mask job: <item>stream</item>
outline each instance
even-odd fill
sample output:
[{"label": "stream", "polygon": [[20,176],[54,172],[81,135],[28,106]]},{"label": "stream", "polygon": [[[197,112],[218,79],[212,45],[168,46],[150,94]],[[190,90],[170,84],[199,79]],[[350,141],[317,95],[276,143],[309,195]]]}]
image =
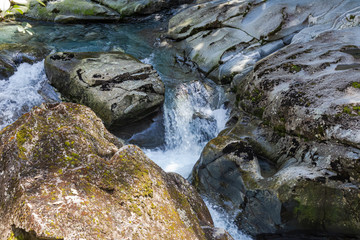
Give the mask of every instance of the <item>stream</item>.
[{"label": "stream", "polygon": [[[187,179],[191,173],[192,168],[198,159],[203,148],[209,140],[215,137],[225,126],[229,112],[224,106],[225,98],[222,88],[206,79],[202,79],[198,73],[176,62],[175,57],[176,52],[170,48],[161,47],[161,40],[157,37],[166,32],[168,16],[157,14],[148,18],[146,22],[138,22],[122,24],[87,24],[61,25],[45,23],[32,23],[33,36],[27,34],[17,33],[17,25],[0,25],[0,43],[12,43],[43,44],[48,46],[54,51],[71,51],[75,52],[98,51],[123,51],[134,56],[143,62],[152,64],[159,74],[166,87],[165,100],[162,115],[156,116],[154,122],[128,139],[128,142],[137,144],[143,149],[147,156],[168,172],[177,172]],[[8,80],[0,82],[0,129],[10,124],[27,111],[45,101],[60,101],[59,96],[48,83],[44,71],[43,61],[31,65],[26,63],[21,64],[13,76]],[[213,205],[209,199],[204,199],[208,206],[216,226],[226,229],[236,240],[251,239],[236,228],[231,219],[219,206]],[[148,144],[155,138],[155,144]]]}]

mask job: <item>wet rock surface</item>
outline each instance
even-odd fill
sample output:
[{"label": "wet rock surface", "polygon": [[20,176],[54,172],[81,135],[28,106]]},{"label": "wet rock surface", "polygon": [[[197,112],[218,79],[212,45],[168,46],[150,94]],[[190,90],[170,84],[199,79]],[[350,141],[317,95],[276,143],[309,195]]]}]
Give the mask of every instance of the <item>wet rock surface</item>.
[{"label": "wet rock surface", "polygon": [[47,57],[45,61],[45,72],[51,84],[65,97],[72,101],[86,105],[92,108],[104,122],[107,126],[114,125],[122,126],[142,119],[159,110],[164,100],[164,85],[151,65],[144,64],[131,56],[120,52],[112,52],[108,53],[56,53]]},{"label": "wet rock surface", "polygon": [[315,1],[307,0],[299,2],[290,0],[284,1],[277,0],[269,1],[254,0],[240,1],[198,1],[197,4],[177,14],[170,20],[168,33],[169,37],[179,42],[179,48],[185,51],[185,58],[195,63],[201,71],[218,83],[227,84],[234,81],[236,86],[241,80],[253,67],[258,60],[272,53],[293,41],[300,42],[308,41],[324,31],[331,29],[341,29],[356,26],[358,22],[359,14],[357,10],[358,2],[337,0],[333,1]]},{"label": "wet rock surface", "polygon": [[360,227],[359,222],[360,204],[359,200],[360,188],[360,154],[358,137],[359,125],[358,106],[360,102],[359,97],[358,84],[359,44],[354,40],[359,38],[360,29],[356,27],[350,29],[336,30],[323,33],[309,42],[292,44],[257,62],[253,70],[237,87],[236,105],[241,112],[234,116],[231,126],[223,131],[219,136],[208,143],[194,169],[194,182],[197,188],[210,195],[231,211],[241,210],[237,215],[237,223],[240,228],[253,235],[268,233],[283,233],[295,231],[303,231],[312,233],[339,234],[355,239],[359,237]]},{"label": "wet rock surface", "polygon": [[0,80],[9,78],[16,70],[20,63],[29,63],[31,64],[43,60],[50,52],[50,50],[44,47],[32,45],[19,44],[13,43],[7,43],[3,44],[0,44]]},{"label": "wet rock surface", "polygon": [[[154,236],[164,239],[217,239],[211,234],[218,231],[213,228],[211,217],[204,203],[192,186],[178,174],[167,174],[145,156],[138,147],[131,145],[125,146],[106,130],[100,119],[87,107],[70,103],[46,104],[34,109],[0,132],[0,207],[0,231],[0,239],[89,239],[150,239]],[[210,235],[202,229],[210,229]]]}]

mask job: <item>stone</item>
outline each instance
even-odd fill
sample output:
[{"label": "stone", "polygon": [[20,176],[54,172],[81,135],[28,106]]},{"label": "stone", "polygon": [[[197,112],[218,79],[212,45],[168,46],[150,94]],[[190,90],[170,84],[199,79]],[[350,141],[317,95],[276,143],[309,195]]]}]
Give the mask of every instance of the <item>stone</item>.
[{"label": "stone", "polygon": [[193,170],[192,179],[194,184],[200,192],[214,199],[231,214],[236,214],[236,223],[241,230],[250,235],[258,237],[262,235],[283,234],[290,232],[304,232],[314,234],[320,232],[326,236],[344,234],[357,239],[360,227],[357,217],[360,211],[358,195],[360,194],[359,185],[359,174],[360,166],[357,160],[360,156],[360,150],[353,147],[330,141],[319,142],[306,140],[287,134],[280,134],[255,117],[245,115],[239,116],[238,122],[222,131],[219,136],[208,143]]},{"label": "stone", "polygon": [[122,16],[133,16],[137,14],[139,15],[151,14],[159,11],[164,9],[168,9],[182,4],[191,3],[191,0],[137,0],[133,1],[121,0],[95,0],[103,5],[115,10]]},{"label": "stone", "polygon": [[35,0],[28,0],[28,8],[25,12],[25,17],[32,19],[46,21],[52,21],[62,23],[86,22],[97,21],[118,21],[120,18],[120,14],[115,11],[90,0],[81,0],[75,1],[67,0],[45,1],[46,6],[41,5]]},{"label": "stone", "polygon": [[358,218],[360,211],[359,197],[360,191],[360,171],[359,120],[358,107],[360,103],[358,70],[360,46],[356,41],[360,35],[360,27],[354,27],[350,29],[335,30],[322,33],[309,42],[293,43],[256,63],[254,69],[237,86],[235,108],[238,113],[233,116],[232,124],[207,144],[193,172],[194,185],[205,194],[209,194],[231,212],[238,210],[237,221],[239,227],[253,236],[272,233],[303,232],[347,235],[358,238],[360,230]]},{"label": "stone", "polygon": [[310,0],[299,1],[289,0],[284,1],[278,0],[267,1],[263,0],[249,0],[243,1],[235,0],[230,1],[220,0],[216,1],[199,1],[194,5],[183,10],[169,20],[168,37],[175,40],[181,52],[185,51],[186,60],[194,62],[200,71],[219,84],[230,84],[235,77],[242,78],[251,70],[256,62],[292,42],[292,38],[296,42],[307,42],[323,32],[332,29],[350,28],[356,26],[360,18],[357,11],[358,1],[354,0],[345,1],[337,0],[331,2],[323,0],[314,2]]},{"label": "stone", "polygon": [[174,7],[183,4],[190,3],[192,0],[138,0],[134,1],[116,0],[77,0],[76,2],[69,0],[44,1],[45,6],[41,5],[35,0],[26,0],[26,2],[22,4],[22,10],[24,10],[26,17],[37,20],[48,21],[52,21],[60,23],[94,22],[117,22],[124,19],[126,17],[131,17],[150,14]]},{"label": "stone", "polygon": [[18,65],[22,63],[28,63],[32,64],[39,61],[43,60],[51,51],[45,47],[37,45],[30,45],[14,43],[4,43],[0,45],[0,79],[8,79],[16,70]]},{"label": "stone", "polygon": [[204,229],[211,229],[211,232],[218,232],[213,226],[212,220],[204,202],[192,186],[178,174],[166,173],[146,156],[139,148],[133,145],[124,146],[118,139],[108,132],[98,117],[87,107],[72,103],[59,103],[57,104],[46,104],[36,107],[0,132],[0,219],[0,239],[150,239],[156,236],[160,239],[213,239],[212,235],[207,234]]},{"label": "stone", "polygon": [[164,85],[151,65],[143,64],[132,56],[119,52],[114,52],[104,53],[98,52],[84,53],[63,53],[59,52],[48,56],[45,61],[45,72],[50,82],[63,96],[72,101],[83,104],[90,107],[104,122],[106,126],[114,125],[123,126],[143,119],[160,109],[164,100]]},{"label": "stone", "polygon": [[360,27],[348,29],[332,31],[321,34],[312,41],[305,43],[292,44],[280,50],[271,56],[260,61],[256,64],[254,70],[239,87],[238,93],[241,100],[239,104],[245,109],[254,114],[256,110],[259,116],[273,126],[280,130],[309,139],[326,140],[336,140],[342,143],[351,145],[360,148],[360,129],[359,121],[360,87],[358,73],[360,65],[360,45],[353,40],[360,36]]}]

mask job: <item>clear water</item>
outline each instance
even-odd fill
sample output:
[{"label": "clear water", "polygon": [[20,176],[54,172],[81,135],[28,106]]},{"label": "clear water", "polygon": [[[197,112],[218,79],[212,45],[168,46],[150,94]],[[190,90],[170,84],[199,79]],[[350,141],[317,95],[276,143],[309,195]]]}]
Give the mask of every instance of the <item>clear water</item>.
[{"label": "clear water", "polygon": [[[224,96],[222,89],[208,81],[201,80],[198,74],[177,64],[174,57],[176,53],[170,48],[159,48],[160,42],[158,38],[165,31],[167,19],[160,15],[155,15],[147,23],[68,25],[58,25],[42,23],[33,23],[34,36],[17,33],[15,25],[0,25],[0,43],[10,43],[45,44],[51,47],[53,51],[123,51],[136,57],[144,62],[152,64],[158,72],[166,87],[164,109],[165,145],[155,149],[144,149],[145,153],[166,171],[176,172],[187,178],[191,172],[193,166],[198,159],[204,146],[210,139],[215,137],[224,127],[228,116],[227,110],[223,108]],[[23,113],[49,99],[60,100],[47,82],[43,67],[43,62],[32,64],[21,64],[16,72],[8,81],[0,80],[0,129],[16,120]],[[233,235],[234,239],[248,239],[235,226],[224,212],[220,208],[208,203],[209,208],[212,214],[216,226],[225,228]]]}]

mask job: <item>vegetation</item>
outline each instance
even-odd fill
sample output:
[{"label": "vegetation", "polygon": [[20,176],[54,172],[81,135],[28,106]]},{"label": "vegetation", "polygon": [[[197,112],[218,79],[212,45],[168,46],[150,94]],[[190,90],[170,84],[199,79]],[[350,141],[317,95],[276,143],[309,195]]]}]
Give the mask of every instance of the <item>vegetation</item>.
[{"label": "vegetation", "polygon": [[[18,12],[21,14],[23,14],[24,13],[21,7],[21,6],[14,4],[15,3],[11,0],[2,0],[0,3],[0,21],[1,21],[5,20],[6,16],[16,14],[14,13]],[[37,0],[41,5],[46,6],[41,0]]]}]

